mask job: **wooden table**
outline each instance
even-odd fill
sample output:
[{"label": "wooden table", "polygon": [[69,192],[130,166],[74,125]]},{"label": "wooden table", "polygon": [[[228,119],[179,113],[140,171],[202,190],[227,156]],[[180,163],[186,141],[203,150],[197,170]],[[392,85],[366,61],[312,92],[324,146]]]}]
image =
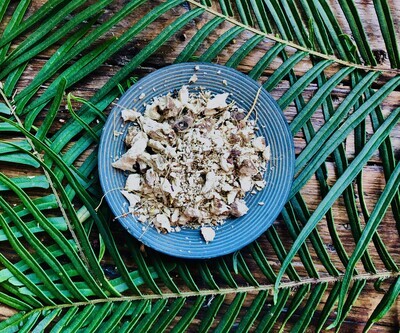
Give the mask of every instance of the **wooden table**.
[{"label": "wooden table", "polygon": [[[69,90],[75,95],[88,99],[134,55],[158,35],[161,30],[185,11],[184,6],[169,12],[133,40],[124,48],[88,77]],[[387,272],[379,259],[375,249],[371,245],[370,252],[379,272],[369,281],[351,310],[349,315],[342,326],[341,332],[361,332],[363,325],[383,296],[383,292],[374,290],[373,285],[377,277],[391,277],[391,273]],[[197,19],[173,37],[132,74],[139,77],[172,63],[191,37],[205,22],[208,14],[204,14],[201,18]],[[379,196],[385,184],[381,162],[377,152],[364,169],[363,178],[367,206],[371,209]],[[384,44],[378,30],[376,17],[370,15],[373,1],[357,0],[355,1],[366,26],[368,36],[376,49],[382,49]],[[380,235],[392,256],[399,262],[400,256],[399,238],[393,217],[389,212],[379,228]],[[347,216],[342,198],[332,207],[338,232],[348,251],[354,248],[354,241],[348,226]],[[373,327],[373,332],[398,332],[400,325],[400,299],[383,319]],[[47,50],[29,64],[19,85],[18,90],[29,83],[54,50]],[[302,191],[309,208],[313,211],[321,200],[318,182],[313,178]],[[240,64],[238,69],[245,73],[249,71],[271,44],[267,41],[254,50]],[[116,26],[107,36],[103,36],[101,40],[107,39],[114,35],[118,36],[142,16],[143,11],[137,11]],[[318,224],[319,232],[337,267],[343,268],[333,249],[325,219]],[[221,53],[215,61],[223,65],[235,49],[246,41],[250,33],[243,33]],[[273,268],[278,270],[281,264],[265,236],[264,236],[259,240]],[[399,106],[400,90],[395,90],[382,104],[383,111],[387,113]],[[292,243],[284,223],[280,218],[274,225],[288,251]],[[0,169],[10,177],[27,174],[27,171],[7,163],[0,163]],[[345,84],[337,87],[333,94],[335,105],[339,105],[349,91],[349,81]],[[309,246],[312,257],[321,275],[321,280],[332,281],[336,279],[329,276],[319,261],[312,246]],[[230,24],[225,24],[212,33],[198,52],[200,54],[221,34],[228,28]],[[396,158],[400,158],[400,126],[397,125],[391,136]],[[55,133],[71,115],[61,110],[51,131]],[[326,163],[329,175],[328,182],[332,185],[337,179],[333,159],[328,159]],[[271,93],[276,100],[285,92],[289,85],[288,81],[284,80]],[[400,28],[400,2],[392,0],[391,4],[396,25]],[[260,82],[264,82],[281,63],[278,59],[261,75]],[[297,155],[305,147],[305,141],[303,135],[299,134],[294,138]],[[105,16],[116,13],[125,1],[116,1],[107,9]],[[289,123],[297,113],[293,104],[283,111]],[[349,161],[354,157],[353,138],[351,135],[346,142]],[[310,68],[309,62],[301,62],[296,68],[296,74],[300,76]],[[313,95],[317,89],[316,84],[312,84],[303,92],[306,99]],[[323,122],[323,117],[320,111],[313,118],[313,124],[317,129]],[[11,315],[13,311],[6,307],[1,307],[0,314],[3,319]],[[376,83],[377,87],[382,85],[393,75],[389,73],[382,76]],[[37,9],[46,1],[43,0],[33,0],[30,11]],[[294,264],[302,276],[306,276],[301,263],[296,257]],[[162,1],[148,1],[146,6],[148,10]],[[91,151],[81,156],[77,164],[82,163]],[[357,267],[361,274],[367,274],[360,263]],[[339,21],[345,22],[343,15],[338,8]],[[337,69],[333,67],[325,72],[328,76]],[[367,131],[371,134],[371,124],[367,122]],[[114,231],[118,234],[122,231],[116,226]],[[381,288],[386,289],[388,284],[384,281]],[[388,59],[382,64],[389,67]],[[344,23],[345,28],[349,34],[349,27]],[[246,261],[252,267],[251,259]],[[290,323],[295,322],[296,314]],[[127,254],[126,261],[131,260]],[[320,309],[326,300],[325,296]],[[14,200],[5,196],[7,200]],[[44,114],[39,118],[43,120]],[[276,328],[280,327],[278,322]],[[313,331],[311,326],[309,332]]]}]

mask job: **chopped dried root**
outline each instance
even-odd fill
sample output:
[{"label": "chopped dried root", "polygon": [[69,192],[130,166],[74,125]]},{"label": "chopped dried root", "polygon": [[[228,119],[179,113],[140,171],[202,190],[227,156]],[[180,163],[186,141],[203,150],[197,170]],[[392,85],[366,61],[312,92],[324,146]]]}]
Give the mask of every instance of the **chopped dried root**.
[{"label": "chopped dried root", "polygon": [[123,109],[121,114],[124,120],[132,122],[125,140],[129,150],[114,163],[113,167],[131,172],[123,192],[134,207],[129,207],[129,211],[137,216],[139,221],[147,224],[144,231],[149,227],[154,227],[160,232],[178,232],[182,227],[199,228],[206,242],[213,241],[215,234],[214,227],[223,223],[228,216],[240,217],[247,213],[248,208],[243,198],[247,192],[253,193],[262,189],[266,185],[263,176],[270,153],[264,137],[256,135],[256,121],[248,119],[256,105],[261,89],[258,90],[252,106],[247,114],[232,101],[228,102],[229,93],[214,94],[208,91],[189,93],[188,88],[184,86],[173,94],[156,97],[152,102],[147,104],[144,115],[134,110]]}]

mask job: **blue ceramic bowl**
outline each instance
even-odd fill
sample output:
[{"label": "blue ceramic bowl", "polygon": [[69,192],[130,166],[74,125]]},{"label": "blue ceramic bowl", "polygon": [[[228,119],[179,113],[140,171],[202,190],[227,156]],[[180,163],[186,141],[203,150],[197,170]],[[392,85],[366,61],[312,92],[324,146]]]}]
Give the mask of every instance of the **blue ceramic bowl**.
[{"label": "blue ceramic bowl", "polygon": [[[256,133],[265,137],[271,148],[271,158],[265,173],[266,187],[255,195],[248,194],[245,199],[249,209],[247,214],[239,218],[230,218],[222,225],[215,227],[216,235],[213,241],[206,244],[198,230],[183,228],[181,232],[165,234],[158,233],[156,229],[149,227],[143,230],[144,225],[131,214],[125,215],[128,207],[126,200],[118,189],[125,186],[127,175],[123,172],[112,167],[115,156],[121,156],[126,150],[124,139],[129,123],[125,125],[120,116],[121,108],[117,106],[113,108],[104,127],[99,148],[99,173],[101,185],[107,202],[113,213],[128,232],[147,246],[163,253],[182,258],[202,259],[220,256],[239,250],[259,237],[275,220],[286,202],[292,182],[294,170],[294,151],[293,140],[283,113],[270,95],[262,88],[258,98],[256,108],[258,115],[257,125],[261,129]],[[150,74],[140,80],[121,97],[117,104],[129,108],[135,108],[140,111],[144,111],[143,103],[151,99],[187,85],[192,75],[196,73],[198,81],[189,85],[189,91],[200,86],[215,93],[230,92],[228,102],[233,99],[239,107],[249,111],[254,101],[260,85],[249,77],[233,69],[211,63],[183,63],[165,67]],[[114,136],[114,130],[122,132],[122,135]],[[146,98],[139,100],[139,97],[143,92]],[[263,207],[257,204],[264,201]],[[199,66],[199,70],[195,71],[195,66]],[[226,80],[227,86],[222,82]]]}]

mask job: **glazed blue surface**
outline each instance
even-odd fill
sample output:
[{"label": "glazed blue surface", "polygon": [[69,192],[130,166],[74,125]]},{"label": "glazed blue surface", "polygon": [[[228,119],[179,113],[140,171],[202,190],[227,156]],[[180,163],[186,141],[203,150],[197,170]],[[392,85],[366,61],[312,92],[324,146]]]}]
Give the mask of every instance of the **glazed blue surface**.
[{"label": "glazed blue surface", "polygon": [[[247,214],[239,218],[227,219],[223,225],[215,227],[217,237],[207,245],[198,230],[183,228],[181,232],[161,234],[151,227],[146,227],[130,214],[123,217],[128,208],[128,203],[118,189],[124,188],[127,175],[123,172],[112,167],[111,163],[127,150],[123,140],[130,123],[125,124],[120,116],[121,108],[117,106],[113,108],[104,127],[99,148],[99,173],[101,185],[107,202],[114,215],[127,231],[146,245],[156,250],[176,257],[196,259],[205,259],[224,255],[238,250],[258,238],[274,222],[286,202],[292,182],[294,170],[294,150],[292,137],[282,111],[270,95],[263,88],[257,100],[257,105],[250,118],[254,118],[256,110],[258,115],[257,124],[259,128],[257,136],[263,135],[271,148],[271,158],[264,176],[267,186],[255,195],[246,195],[245,199],[249,209]],[[139,81],[123,95],[117,104],[129,108],[136,108],[140,113],[144,111],[143,103],[157,96],[164,95],[175,89],[179,90],[183,85],[187,85],[190,92],[198,86],[216,93],[229,92],[228,102],[234,100],[239,107],[249,111],[254,101],[260,85],[249,77],[233,69],[219,65],[207,63],[183,63],[165,67],[150,74]],[[190,78],[195,72],[198,77],[197,82],[188,84]],[[114,130],[124,134],[114,137]],[[139,101],[139,97],[144,92],[145,98]],[[223,85],[223,80],[227,80],[227,86]],[[199,66],[199,70],[195,71],[195,66]],[[257,205],[264,201],[264,206]]]}]

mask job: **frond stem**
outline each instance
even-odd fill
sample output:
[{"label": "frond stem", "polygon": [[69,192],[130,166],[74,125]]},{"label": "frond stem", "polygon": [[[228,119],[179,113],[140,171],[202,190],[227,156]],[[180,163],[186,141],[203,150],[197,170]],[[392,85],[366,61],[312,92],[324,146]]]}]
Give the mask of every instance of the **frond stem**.
[{"label": "frond stem", "polygon": [[[62,304],[44,307],[39,310],[41,310],[70,308],[71,307],[87,306],[89,304],[95,304],[111,302],[136,301],[182,298],[202,296],[207,296],[243,293],[257,293],[261,291],[268,291],[273,294],[275,288],[274,284],[268,284],[267,285],[236,287],[238,288],[222,288],[218,290],[210,289],[195,291],[187,291],[179,293],[150,294],[139,296],[132,296],[112,297],[105,299],[93,299],[86,302],[77,302],[70,304]],[[324,283],[334,283],[342,280],[344,276],[343,274],[338,276],[330,276],[318,278],[309,278],[298,281],[290,281],[281,283],[278,289],[291,288],[295,288],[304,285],[316,285]],[[383,271],[372,274],[366,273],[352,276],[352,281],[363,280],[374,280],[400,277],[400,272],[395,272]]]},{"label": "frond stem", "polygon": [[350,62],[340,59],[333,55],[330,55],[316,51],[300,45],[294,42],[283,39],[273,34],[264,32],[258,29],[252,27],[248,25],[244,24],[233,18],[223,14],[213,9],[194,0],[186,0],[190,3],[195,6],[203,9],[213,15],[222,18],[227,21],[236,26],[241,27],[255,34],[259,35],[276,42],[293,48],[297,50],[305,52],[316,57],[332,61],[343,66],[355,68],[367,71],[379,71],[391,73],[396,74],[400,74],[400,70],[398,69],[389,68],[378,66],[367,66],[360,64]]},{"label": "frond stem", "polygon": [[[75,232],[74,232],[72,224],[68,217],[68,215],[64,208],[61,200],[55,187],[50,175],[45,168],[42,168],[44,174],[54,195],[62,215],[75,242],[80,256],[83,261],[88,269],[90,269],[89,263],[85,255],[79,240]],[[22,122],[16,113],[15,108],[5,94],[3,90],[3,85],[0,81],[0,94],[6,104],[9,108],[12,115],[20,127],[24,127]],[[27,141],[31,147],[34,155],[43,162],[42,158],[32,141],[29,137],[26,137]]]}]

